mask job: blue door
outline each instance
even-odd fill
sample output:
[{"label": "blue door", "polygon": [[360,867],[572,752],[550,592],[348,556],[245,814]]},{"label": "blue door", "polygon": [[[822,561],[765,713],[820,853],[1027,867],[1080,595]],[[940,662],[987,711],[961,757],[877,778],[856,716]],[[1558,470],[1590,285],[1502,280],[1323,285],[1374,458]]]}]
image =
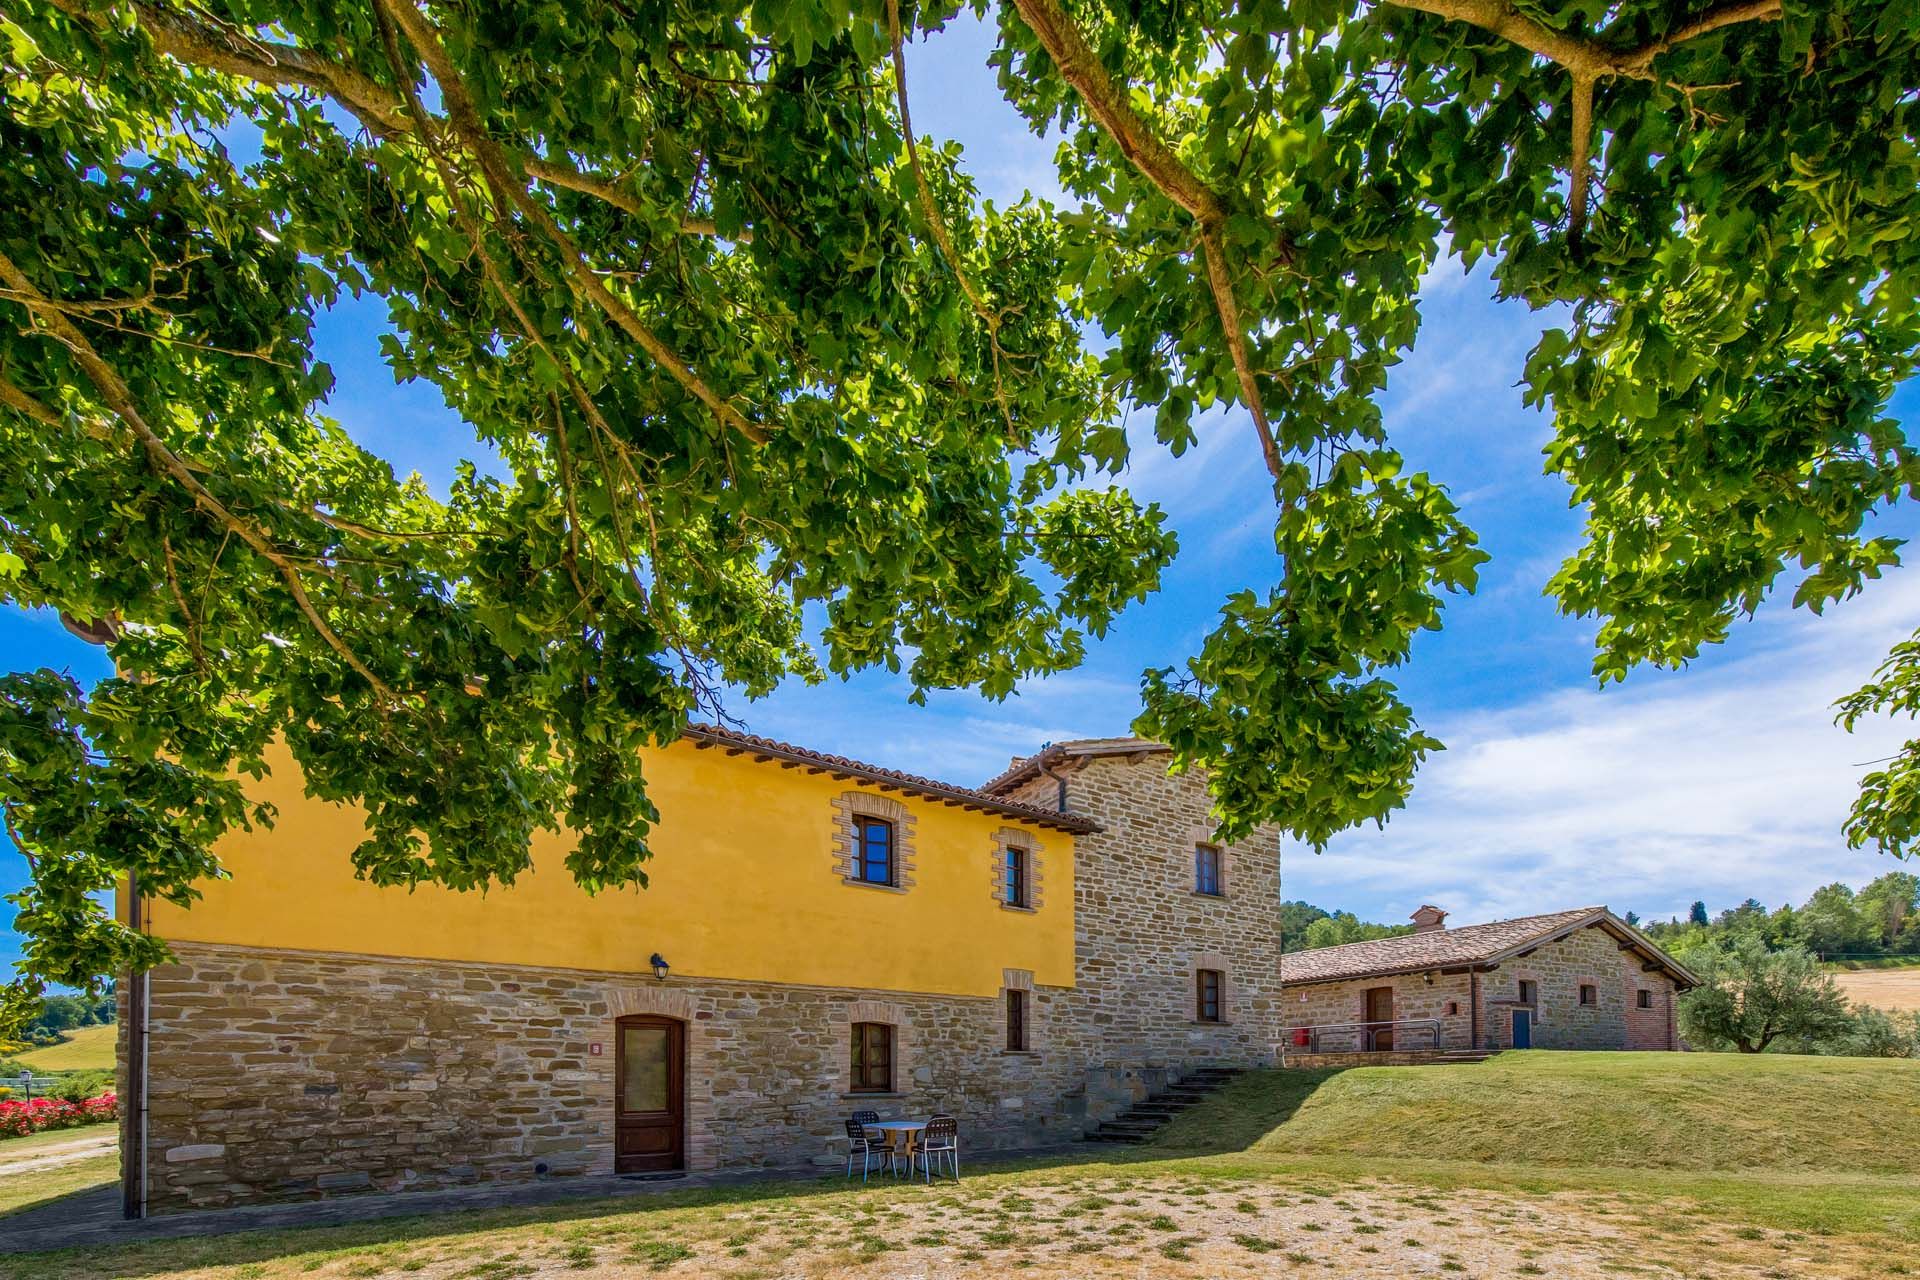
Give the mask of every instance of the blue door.
[{"label": "blue door", "polygon": [[1516,1009],[1512,1011],[1512,1046],[1516,1049],[1531,1049],[1531,1036],[1532,1014],[1530,1010]]}]

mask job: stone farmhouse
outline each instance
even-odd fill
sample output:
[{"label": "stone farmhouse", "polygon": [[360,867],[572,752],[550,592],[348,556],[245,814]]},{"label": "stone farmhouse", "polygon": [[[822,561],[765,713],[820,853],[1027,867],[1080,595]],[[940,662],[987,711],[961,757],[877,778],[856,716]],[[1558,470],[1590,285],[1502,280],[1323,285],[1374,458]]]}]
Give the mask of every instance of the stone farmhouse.
[{"label": "stone farmhouse", "polygon": [[1428,904],[1414,914],[1411,934],[1288,954],[1282,961],[1288,1028],[1283,1049],[1287,1065],[1335,1065],[1349,1061],[1379,1061],[1437,1051],[1494,1051],[1517,1048],[1677,1050],[1675,998],[1698,980],[1635,928],[1600,906],[1447,929],[1444,912]]},{"label": "stone farmhouse", "polygon": [[1130,738],[1050,745],[981,788],[960,787],[725,729],[700,726],[646,755],[650,793],[659,811],[647,888],[587,895],[565,873],[566,835],[536,837],[531,872],[486,894],[378,887],[354,877],[349,857],[364,828],[355,810],[308,799],[290,756],[253,790],[280,813],[274,828],[234,835],[219,850],[231,874],[186,908],[121,887],[121,915],[169,942],[174,962],[120,984],[125,1208],[133,1215],[351,1193],[560,1176],[804,1165],[828,1157],[852,1110],[955,1114],[969,1151],[1070,1140],[1196,1067],[1271,1064],[1292,1009],[1280,992],[1279,831],[1230,847],[1214,845],[1202,780],[1167,777],[1162,747]]}]

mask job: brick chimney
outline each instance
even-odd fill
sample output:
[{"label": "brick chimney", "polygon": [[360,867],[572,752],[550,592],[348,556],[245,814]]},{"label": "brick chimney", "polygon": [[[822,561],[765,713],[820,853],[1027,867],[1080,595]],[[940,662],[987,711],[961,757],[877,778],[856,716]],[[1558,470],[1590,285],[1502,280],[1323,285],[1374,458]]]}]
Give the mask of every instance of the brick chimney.
[{"label": "brick chimney", "polygon": [[1444,921],[1448,913],[1430,904],[1426,904],[1417,909],[1411,917],[1416,934],[1445,930]]}]

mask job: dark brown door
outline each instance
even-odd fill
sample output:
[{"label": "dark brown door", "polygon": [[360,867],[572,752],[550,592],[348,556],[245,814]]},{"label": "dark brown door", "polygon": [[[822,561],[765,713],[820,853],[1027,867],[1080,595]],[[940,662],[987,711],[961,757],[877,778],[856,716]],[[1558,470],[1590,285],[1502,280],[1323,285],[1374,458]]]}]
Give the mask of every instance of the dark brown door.
[{"label": "dark brown door", "polygon": [[651,1016],[631,1016],[618,1019],[616,1055],[616,1172],[624,1173],[675,1170],[683,1168],[684,1134],[684,1025],[677,1020]]},{"label": "dark brown door", "polygon": [[1367,989],[1365,993],[1365,1021],[1374,1025],[1369,1028],[1370,1047],[1379,1052],[1393,1049],[1393,1031],[1390,1025],[1393,1020],[1393,987],[1386,986]]}]

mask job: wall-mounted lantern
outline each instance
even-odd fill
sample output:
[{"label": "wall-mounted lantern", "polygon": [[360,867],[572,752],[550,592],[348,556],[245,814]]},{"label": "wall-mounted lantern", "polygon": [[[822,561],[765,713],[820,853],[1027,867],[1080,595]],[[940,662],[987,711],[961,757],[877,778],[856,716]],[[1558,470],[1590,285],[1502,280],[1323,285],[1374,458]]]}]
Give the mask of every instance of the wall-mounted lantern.
[{"label": "wall-mounted lantern", "polygon": [[669,974],[670,966],[660,953],[654,952],[650,958],[650,964],[656,980],[665,981]]}]

